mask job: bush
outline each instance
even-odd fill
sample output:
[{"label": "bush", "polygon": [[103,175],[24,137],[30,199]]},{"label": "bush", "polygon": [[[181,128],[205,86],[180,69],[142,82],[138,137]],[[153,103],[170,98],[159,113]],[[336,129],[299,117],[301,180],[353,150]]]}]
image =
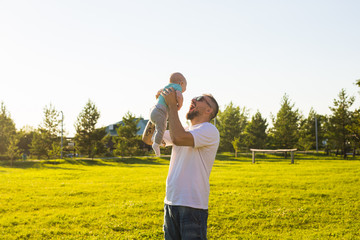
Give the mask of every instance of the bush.
[{"label": "bush", "polygon": [[111,151],[107,152],[103,155],[106,157],[114,157],[114,156],[113,152],[109,152]]}]

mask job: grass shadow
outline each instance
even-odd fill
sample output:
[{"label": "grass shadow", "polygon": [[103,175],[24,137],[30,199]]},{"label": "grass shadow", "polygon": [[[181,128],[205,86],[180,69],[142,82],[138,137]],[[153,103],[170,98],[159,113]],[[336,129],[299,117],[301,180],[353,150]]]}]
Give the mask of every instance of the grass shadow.
[{"label": "grass shadow", "polygon": [[[69,158],[50,160],[37,160],[15,161],[11,165],[11,161],[0,161],[0,167],[9,168],[22,168],[20,169],[35,168],[63,169],[70,170],[79,170],[79,168],[75,168],[68,167],[68,165],[95,166],[107,166],[112,167],[121,165],[125,166],[138,167],[169,165],[170,156],[165,155],[161,157],[149,156],[119,157],[103,158]],[[338,156],[312,153],[295,153],[295,159],[294,157],[295,164],[299,161],[329,161],[333,160],[350,161],[360,161],[358,156],[354,158],[351,156],[344,160],[342,156]],[[227,164],[246,163],[252,163],[252,153],[239,153],[238,157],[234,157],[234,153],[219,153],[216,157],[216,161]],[[255,158],[256,164],[260,164],[263,162],[276,162],[291,163],[291,158],[290,153],[286,159],[283,154],[256,153]]]},{"label": "grass shadow", "polygon": [[[65,163],[74,165],[91,166],[107,166],[109,165],[100,160],[95,158],[93,159],[81,158],[77,158],[79,159],[65,159]],[[48,164],[56,164],[55,161],[52,161],[52,162]],[[61,160],[60,163],[58,164],[61,164]]]},{"label": "grass shadow", "polygon": [[163,157],[159,158],[155,157],[123,157],[125,158],[117,157],[112,157],[114,158],[110,158],[102,159],[102,161],[107,162],[111,162],[120,163],[128,165],[138,164],[151,165],[165,165],[169,163],[166,161],[170,160],[170,157]]},{"label": "grass shadow", "polygon": [[329,161],[333,160],[350,161],[360,161],[359,156],[354,156],[356,157],[350,156],[346,157],[348,158],[343,158],[343,156],[339,155],[338,156],[334,155],[316,154],[317,153],[312,154],[306,153],[303,153],[299,154],[295,154],[295,159],[302,160],[311,161],[315,160],[320,161]]},{"label": "grass shadow", "polygon": [[170,157],[165,156],[160,158],[154,157],[128,157],[96,158],[93,159],[89,158],[69,158],[50,160],[34,160],[18,161],[14,161],[12,165],[10,161],[0,161],[0,167],[9,168],[22,168],[20,169],[36,168],[67,169],[80,170],[77,168],[66,167],[64,166],[60,167],[60,165],[71,164],[69,165],[94,166],[106,166],[110,167],[119,166],[113,164],[123,164],[128,166],[151,165],[167,165],[169,161]]},{"label": "grass shadow", "polygon": [[[235,154],[227,153],[219,153],[221,154],[217,154],[216,159],[217,161],[230,162],[252,162],[252,154],[250,153],[239,153],[237,158],[233,155]],[[289,160],[290,162],[290,155],[286,158],[284,158],[284,156],[280,154],[269,154],[257,153],[255,157],[256,162],[260,161],[265,162],[281,162]]]},{"label": "grass shadow", "polygon": [[238,157],[235,157],[234,154],[217,154],[215,159],[216,161],[227,162],[251,162],[251,156],[242,156],[238,155]]},{"label": "grass shadow", "polygon": [[55,166],[56,165],[62,164],[66,162],[55,161],[47,160],[29,160],[27,161],[14,161],[12,165],[10,162],[2,162],[0,165],[0,167],[8,168],[27,169],[35,168],[40,169],[47,169],[45,168],[51,169],[55,169],[74,170],[81,170],[76,168],[63,167]]},{"label": "grass shadow", "polygon": [[[300,160],[303,161],[330,161],[334,160],[347,161],[358,161],[360,160],[358,156],[355,157],[349,156],[345,159],[341,156],[330,155],[326,155],[323,153],[295,153],[294,158],[295,163]],[[287,158],[285,158],[284,153],[259,153],[261,152],[255,154],[255,163],[268,162],[287,162],[291,163],[291,154],[289,153],[287,154]],[[238,157],[234,158],[234,153],[220,153],[216,155],[216,160],[222,162],[252,162],[252,153],[238,153]]]}]

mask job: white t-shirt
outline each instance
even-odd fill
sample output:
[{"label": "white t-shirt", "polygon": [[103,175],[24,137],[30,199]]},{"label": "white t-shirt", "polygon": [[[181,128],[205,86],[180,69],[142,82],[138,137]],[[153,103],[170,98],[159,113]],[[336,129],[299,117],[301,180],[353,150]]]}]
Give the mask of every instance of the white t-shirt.
[{"label": "white t-shirt", "polygon": [[186,130],[192,134],[194,138],[194,147],[180,146],[174,145],[171,140],[169,131],[166,131],[163,138],[167,145],[173,145],[169,168],[168,176],[166,182],[166,194],[164,202],[169,205],[186,206],[201,209],[208,209],[208,204],[210,188],[209,179],[212,168],[216,155],[219,144],[220,137],[217,128],[212,124],[207,122],[188,127]]}]

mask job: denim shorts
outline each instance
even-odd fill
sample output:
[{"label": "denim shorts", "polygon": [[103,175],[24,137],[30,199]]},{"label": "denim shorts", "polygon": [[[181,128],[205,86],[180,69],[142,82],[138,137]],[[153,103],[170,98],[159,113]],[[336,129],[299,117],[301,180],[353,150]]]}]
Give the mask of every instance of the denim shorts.
[{"label": "denim shorts", "polygon": [[198,209],[189,207],[181,206],[174,206],[165,204],[164,209],[164,236],[166,240],[181,240],[200,239],[206,239],[207,230],[207,226],[208,210],[202,209]]}]

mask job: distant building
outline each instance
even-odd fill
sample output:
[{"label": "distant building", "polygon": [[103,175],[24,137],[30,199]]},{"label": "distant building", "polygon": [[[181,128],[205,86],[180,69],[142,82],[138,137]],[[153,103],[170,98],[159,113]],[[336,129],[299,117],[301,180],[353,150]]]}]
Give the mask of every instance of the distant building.
[{"label": "distant building", "polygon": [[[119,125],[124,125],[123,121],[120,121],[116,123],[110,125],[105,128],[105,132],[111,136],[118,136],[117,131],[117,127],[118,129]],[[137,125],[137,129],[138,127],[139,129],[136,134],[141,136],[142,135],[149,120],[146,120],[142,118],[141,117]],[[111,149],[109,150],[112,151],[116,148],[114,148],[114,144],[111,140],[107,143],[107,147]],[[149,151],[151,148],[152,147],[142,142],[140,147],[143,149],[147,149]],[[139,119],[137,118],[136,118],[135,121]]]},{"label": "distant building", "polygon": [[[119,122],[110,125],[105,128],[105,132],[111,136],[117,136],[117,129],[120,124],[123,125],[124,125],[123,121],[119,121]],[[137,133],[137,135],[142,135],[149,120],[146,120],[142,118],[141,117],[137,125],[137,126],[139,129]],[[138,120],[138,118],[137,118],[134,120]]]}]

